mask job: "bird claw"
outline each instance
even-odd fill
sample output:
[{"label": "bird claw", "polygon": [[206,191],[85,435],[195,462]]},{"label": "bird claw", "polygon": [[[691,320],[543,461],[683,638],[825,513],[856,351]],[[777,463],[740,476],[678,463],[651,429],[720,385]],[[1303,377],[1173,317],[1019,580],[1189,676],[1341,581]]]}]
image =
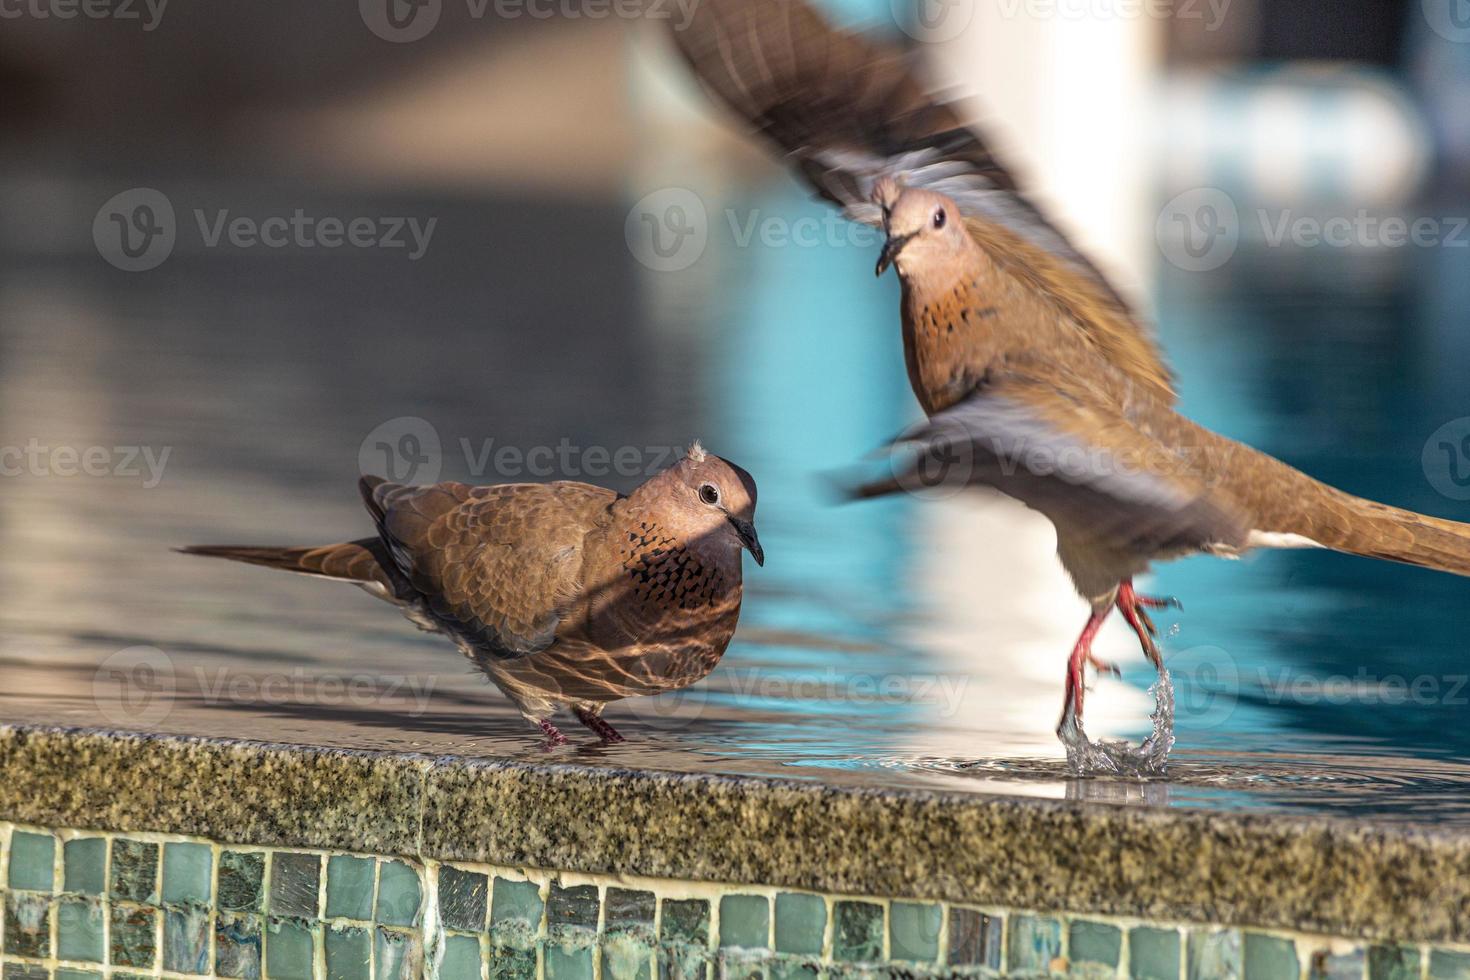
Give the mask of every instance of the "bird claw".
[{"label": "bird claw", "polygon": [[567,744],[567,737],[549,721],[541,719],[538,724],[545,737],[540,747],[543,752],[550,752],[556,748]]},{"label": "bird claw", "polygon": [[1105,660],[1089,654],[1088,662],[1094,669],[1098,675],[1108,675],[1121,680],[1122,674],[1120,667],[1116,663]]}]

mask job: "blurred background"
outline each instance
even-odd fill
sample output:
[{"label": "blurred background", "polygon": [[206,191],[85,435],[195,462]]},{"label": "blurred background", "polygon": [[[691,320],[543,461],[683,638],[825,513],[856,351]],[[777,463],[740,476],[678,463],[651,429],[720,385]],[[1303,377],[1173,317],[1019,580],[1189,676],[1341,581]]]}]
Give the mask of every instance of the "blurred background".
[{"label": "blurred background", "polygon": [[[536,758],[533,733],[442,639],[422,635],[358,590],[171,554],[186,542],[319,543],[368,533],[353,484],[360,470],[411,480],[585,479],[628,490],[695,437],[756,474],[767,568],[749,568],[741,633],[714,677],[687,693],[609,709],[631,745],[569,749],[578,760],[1191,805],[1310,808],[1467,822],[1470,691],[1463,580],[1328,554],[1276,552],[1230,563],[1198,558],[1160,569],[1147,588],[1186,600],[1165,649],[1178,689],[1178,747],[1170,781],[1141,786],[1066,780],[1054,734],[1066,654],[1087,613],[1055,561],[1050,525],[1016,505],[975,493],[836,507],[835,480],[918,414],[903,371],[894,279],[873,280],[877,238],[841,222],[698,92],[664,36],[701,0],[666,0],[641,9],[609,0],[367,0],[345,5],[0,0],[0,665],[0,719]],[[1470,3],[1441,0],[830,0],[832,17],[902,42],[969,111],[1051,214],[1155,321],[1191,416],[1355,493],[1470,521],[1470,203]],[[1137,738],[1148,729],[1150,671],[1122,623],[1109,623],[1098,651],[1126,666],[1123,680],[1101,679],[1087,706],[1090,733]]]}]

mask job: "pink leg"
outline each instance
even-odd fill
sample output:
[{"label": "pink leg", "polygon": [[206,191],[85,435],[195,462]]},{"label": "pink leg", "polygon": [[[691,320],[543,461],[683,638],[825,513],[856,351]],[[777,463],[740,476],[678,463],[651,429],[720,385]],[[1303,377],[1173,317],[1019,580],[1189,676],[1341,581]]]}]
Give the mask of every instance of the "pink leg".
[{"label": "pink leg", "polygon": [[1089,662],[1095,662],[1091,652],[1091,645],[1111,609],[1105,607],[1101,610],[1093,610],[1069,658],[1062,718],[1059,724],[1059,729],[1065,726],[1070,718],[1081,718],[1084,693],[1084,666]]},{"label": "pink leg", "polygon": [[542,747],[543,751],[549,751],[553,748],[567,744],[567,738],[549,720],[541,719],[538,724],[545,737]]},{"label": "pink leg", "polygon": [[1177,599],[1143,596],[1136,593],[1130,579],[1121,582],[1116,600],[1117,607],[1138,637],[1145,653],[1156,669],[1162,669],[1162,656],[1155,640],[1158,630],[1146,610],[1150,608],[1183,607]]},{"label": "pink leg", "polygon": [[627,741],[619,732],[599,715],[583,708],[578,707],[573,709],[575,715],[580,722],[599,736],[604,743],[621,743]]}]

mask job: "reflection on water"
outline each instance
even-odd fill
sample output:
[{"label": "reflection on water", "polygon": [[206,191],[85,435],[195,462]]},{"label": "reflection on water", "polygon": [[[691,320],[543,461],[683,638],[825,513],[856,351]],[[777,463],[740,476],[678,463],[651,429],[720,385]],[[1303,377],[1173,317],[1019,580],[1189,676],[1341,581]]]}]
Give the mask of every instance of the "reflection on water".
[{"label": "reflection on water", "polygon": [[[126,274],[101,263],[88,243],[10,234],[0,284],[0,446],[40,446],[43,463],[4,479],[0,503],[0,659],[6,667],[0,719],[119,726],[333,745],[537,759],[536,734],[439,638],[419,634],[379,602],[342,585],[176,556],[167,549],[187,542],[310,543],[367,534],[354,486],[363,438],[400,415],[427,418],[440,441],[443,478],[510,479],[484,446],[672,447],[695,437],[756,473],[767,568],[750,570],[742,628],[719,671],[695,689],[608,709],[629,745],[576,744],[555,757],[571,761],[1150,804],[1333,812],[1470,824],[1463,580],[1326,554],[1275,553],[1233,563],[1198,558],[1162,569],[1149,589],[1186,600],[1165,650],[1177,690],[1176,749],[1166,777],[1144,781],[1070,780],[1054,734],[1067,652],[1087,613],[1052,557],[1051,529],[1032,513],[981,494],[836,506],[832,478],[913,418],[894,317],[895,284],[870,277],[874,257],[859,246],[737,248],[716,239],[694,269],[652,283],[623,247],[623,207],[530,200],[330,201],[317,211],[440,217],[428,255],[182,252],[151,273]],[[1182,375],[1185,407],[1207,424],[1254,442],[1349,490],[1455,518],[1470,509],[1435,492],[1419,462],[1429,432],[1465,413],[1462,274],[1443,256],[1424,252],[1357,290],[1353,271],[1238,259],[1217,275],[1165,277],[1158,299],[1162,336]],[[1151,670],[1123,625],[1110,622],[1096,649],[1124,666],[1124,680],[1100,679],[1086,702],[1091,733],[1137,739],[1149,732]],[[107,476],[60,476],[54,449],[106,447]],[[120,471],[128,446],[170,450],[156,487]],[[147,684],[111,657],[137,646],[157,648]],[[313,192],[250,187],[249,200],[290,210]],[[759,203],[773,213],[823,213],[785,189]],[[115,188],[76,187],[68,202],[86,218]],[[224,206],[246,191],[226,186],[191,190]],[[601,481],[627,490],[642,476],[616,474]]]}]

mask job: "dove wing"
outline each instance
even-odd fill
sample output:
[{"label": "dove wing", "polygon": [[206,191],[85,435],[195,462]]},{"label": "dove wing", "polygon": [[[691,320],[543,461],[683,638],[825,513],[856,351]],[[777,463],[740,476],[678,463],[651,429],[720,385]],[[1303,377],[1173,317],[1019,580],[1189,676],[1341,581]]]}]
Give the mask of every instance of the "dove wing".
[{"label": "dove wing", "polygon": [[873,496],[940,483],[988,484],[1040,511],[1060,526],[1074,529],[1123,553],[1151,556],[1214,548],[1237,550],[1245,546],[1250,525],[1238,502],[1203,476],[1189,451],[1154,437],[1119,412],[1091,397],[1062,373],[1035,366],[990,378],[963,400],[937,414],[898,441],[915,451],[895,467],[894,477],[858,488],[858,496]]},{"label": "dove wing", "polygon": [[967,125],[955,105],[935,100],[908,52],[862,34],[833,28],[806,0],[704,0],[686,27],[672,31],[677,47],[706,88],[773,142],[820,195],[841,207],[850,219],[880,227],[884,216],[871,197],[875,183],[885,176],[945,194],[958,205],[973,236],[997,261],[1029,287],[1047,293],[1118,366],[1172,402],[1174,384],[1148,329],[1106,278],[1024,194],[977,130]]},{"label": "dove wing", "polygon": [[563,617],[581,593],[583,545],[588,532],[606,520],[608,507],[618,496],[612,491],[580,483],[520,484],[475,487],[453,482],[424,486],[407,486],[364,478],[363,497],[394,562],[425,601],[433,617],[498,658],[523,658],[552,645]]}]

